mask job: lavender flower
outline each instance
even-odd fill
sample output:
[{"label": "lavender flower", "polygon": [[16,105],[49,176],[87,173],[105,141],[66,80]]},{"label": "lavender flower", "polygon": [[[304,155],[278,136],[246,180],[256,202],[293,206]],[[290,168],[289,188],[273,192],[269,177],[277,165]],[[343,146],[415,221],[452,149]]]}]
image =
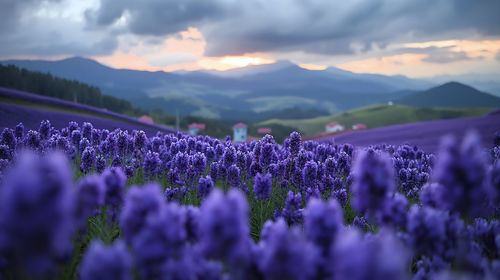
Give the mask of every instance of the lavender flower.
[{"label": "lavender flower", "polygon": [[80,268],[80,278],[83,280],[102,280],[106,279],[121,280],[129,280],[133,279],[132,274],[132,259],[124,243],[120,241],[117,241],[110,246],[106,246],[100,240],[95,240],[90,245],[84,255]]},{"label": "lavender flower", "polygon": [[170,202],[177,201],[181,201],[185,196],[187,192],[187,188],[183,186],[182,187],[178,187],[170,188],[165,189],[164,195],[166,199],[166,201]]},{"label": "lavender flower", "polygon": [[0,144],[8,146],[10,149],[14,149],[16,145],[16,139],[12,130],[8,128],[4,128],[0,137]]},{"label": "lavender flower", "polygon": [[151,216],[147,218],[144,227],[132,241],[132,248],[135,264],[142,279],[161,279],[166,272],[165,265],[169,258],[181,255],[187,236],[185,228],[186,218],[184,209],[174,203],[170,203],[164,206],[159,213]]},{"label": "lavender flower", "polygon": [[267,174],[263,175],[259,173],[257,173],[254,179],[254,192],[257,199],[262,200],[268,200],[270,197],[272,189],[272,178],[270,174]]},{"label": "lavender flower", "polygon": [[468,133],[464,139],[461,146],[452,138],[447,138],[443,140],[434,172],[433,177],[434,181],[440,184],[442,188],[440,195],[440,204],[446,209],[463,214],[468,214],[475,217],[485,214],[485,210],[487,210],[487,185],[484,179],[486,176],[486,168],[485,161],[478,136],[474,133]]},{"label": "lavender flower", "polygon": [[369,227],[369,225],[366,219],[362,216],[356,216],[353,220],[353,221],[352,225],[355,227],[364,231],[367,231]]},{"label": "lavender flower", "polygon": [[114,167],[105,170],[101,175],[103,179],[105,186],[105,204],[109,206],[113,219],[116,214],[117,209],[122,205],[123,201],[125,185],[126,181],[126,177],[121,168]]},{"label": "lavender flower", "polygon": [[90,172],[95,165],[96,153],[94,148],[89,146],[90,147],[86,147],[82,154],[81,160],[80,169],[82,173],[86,173]]},{"label": "lavender flower", "polygon": [[125,131],[123,131],[119,130],[117,134],[116,143],[118,150],[119,155],[124,155],[126,151],[128,143],[128,133]]},{"label": "lavender flower", "polygon": [[22,122],[18,124],[15,128],[15,136],[17,140],[22,140],[24,136],[24,131],[25,129],[23,124]]},{"label": "lavender flower", "polygon": [[384,225],[388,225],[398,227],[404,227],[406,224],[408,202],[405,196],[398,193],[396,193],[392,198],[387,200],[383,205],[381,210],[377,212],[377,220],[379,224]]},{"label": "lavender flower", "polygon": [[303,182],[305,185],[311,187],[311,186],[315,186],[316,182],[318,167],[315,161],[308,161],[305,165],[302,172]]},{"label": "lavender flower", "polygon": [[343,208],[344,207],[347,205],[348,199],[348,194],[346,190],[346,189],[341,188],[343,189],[339,189],[332,192],[332,197],[336,199],[340,204]]},{"label": "lavender flower", "polygon": [[296,156],[299,152],[301,143],[301,137],[299,133],[297,132],[292,132],[289,137],[289,147],[290,153],[292,156]]},{"label": "lavender flower", "polygon": [[144,159],[143,166],[144,174],[149,177],[153,177],[158,175],[159,174],[161,165],[161,161],[159,157],[159,154],[155,152],[148,151],[145,156]]},{"label": "lavender flower", "polygon": [[454,255],[454,249],[457,246],[456,241],[463,225],[456,217],[450,216],[445,212],[427,207],[419,207],[415,205],[410,208],[408,215],[407,229],[409,237],[409,242],[413,247],[416,252],[428,255],[434,255],[448,258]]},{"label": "lavender flower", "polygon": [[307,238],[315,244],[325,253],[329,250],[335,238],[337,233],[343,225],[343,216],[342,209],[336,200],[331,200],[328,202],[324,202],[318,199],[310,199],[304,213],[304,228]]},{"label": "lavender flower", "polygon": [[93,216],[97,214],[99,209],[104,203],[104,197],[105,193],[104,184],[101,177],[96,175],[92,175],[83,178],[77,185],[76,198],[76,216],[80,222],[85,222],[88,217]]},{"label": "lavender flower", "polygon": [[238,187],[240,184],[240,170],[237,166],[233,164],[227,170],[227,180],[230,186],[233,187]]},{"label": "lavender flower", "polygon": [[96,170],[98,173],[102,173],[104,170],[106,166],[106,162],[105,158],[101,155],[97,155],[99,156],[96,156],[96,163],[95,161]]},{"label": "lavender flower", "polygon": [[137,187],[137,186],[130,188],[125,197],[124,207],[123,208],[120,215],[120,225],[126,241],[130,243],[135,236],[141,231],[148,217],[158,213],[163,205],[163,199],[158,185],[154,184],[150,184],[142,187]]},{"label": "lavender flower", "polygon": [[374,236],[367,237],[363,238],[361,234],[353,228],[347,228],[337,234],[337,239],[332,249],[330,263],[331,274],[333,279],[391,279],[395,280],[408,279],[407,269],[408,271],[409,254],[408,250],[397,239],[391,232],[383,231]]},{"label": "lavender flower", "polygon": [[40,136],[41,138],[45,140],[49,138],[49,133],[51,128],[51,124],[50,121],[46,120],[43,120],[40,124],[39,130]]},{"label": "lavender flower", "polygon": [[36,277],[53,275],[60,261],[66,259],[71,251],[73,233],[75,226],[72,205],[73,197],[71,175],[68,164],[64,156],[57,154],[51,154],[41,158],[31,154],[23,154],[16,165],[6,177],[0,191],[0,224],[0,248],[11,267],[18,267],[29,275]]},{"label": "lavender flower", "polygon": [[204,172],[206,167],[206,157],[203,153],[199,152],[198,152],[192,156],[192,163],[194,170],[197,174],[200,174]]},{"label": "lavender flower", "polygon": [[0,159],[2,159],[7,160],[7,161],[12,159],[13,158],[13,154],[9,146],[1,144],[0,145]]},{"label": "lavender flower", "polygon": [[187,154],[182,152],[178,152],[175,156],[174,160],[176,167],[179,171],[179,172],[184,173],[186,172],[188,168],[189,158]]},{"label": "lavender flower", "polygon": [[81,132],[78,130],[73,130],[71,133],[71,140],[73,144],[73,145],[78,146],[82,138]]},{"label": "lavender flower", "polygon": [[235,147],[226,147],[224,151],[223,158],[223,163],[226,168],[236,163],[236,150],[233,148]]},{"label": "lavender flower", "polygon": [[382,154],[370,149],[366,151],[362,151],[358,156],[354,165],[353,176],[352,191],[353,195],[352,199],[353,207],[360,212],[374,212],[381,208],[395,190],[393,170],[392,164],[385,154]]},{"label": "lavender flower", "polygon": [[201,205],[200,218],[200,245],[204,253],[209,256],[228,261],[232,263],[237,263],[248,257],[249,250],[248,245],[249,228],[248,225],[248,206],[243,194],[239,191],[232,188],[226,196],[219,190],[215,189]]},{"label": "lavender flower", "polygon": [[31,130],[29,130],[26,136],[25,141],[25,145],[34,150],[37,150],[40,146],[40,136],[38,132]]},{"label": "lavender flower", "polygon": [[92,139],[92,134],[93,126],[92,124],[88,122],[84,122],[82,125],[82,135],[83,137],[88,139]]},{"label": "lavender flower", "polygon": [[315,273],[315,268],[319,258],[318,253],[314,246],[305,239],[297,228],[289,230],[284,220],[280,219],[275,223],[267,226],[266,228],[265,238],[262,239],[257,250],[257,265],[265,279],[310,279]]}]

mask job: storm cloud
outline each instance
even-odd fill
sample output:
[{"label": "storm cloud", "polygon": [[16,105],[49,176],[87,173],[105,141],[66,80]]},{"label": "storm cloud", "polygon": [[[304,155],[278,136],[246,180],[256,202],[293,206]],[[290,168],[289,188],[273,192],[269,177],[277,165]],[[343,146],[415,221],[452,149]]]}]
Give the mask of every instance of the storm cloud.
[{"label": "storm cloud", "polygon": [[88,28],[82,13],[78,19],[78,9],[74,9],[75,3],[69,0],[46,0],[42,1],[34,0],[0,0],[0,45],[0,56],[35,56],[90,55],[110,54],[117,48],[118,44],[115,31],[109,28],[99,30]]},{"label": "storm cloud", "polygon": [[[409,42],[456,39],[468,39],[479,40],[500,38],[500,26],[497,13],[500,9],[500,1],[494,0],[415,0],[411,1],[389,0],[307,0],[212,0],[208,1],[192,0],[91,0],[87,1],[71,0],[0,0],[0,56],[67,56],[71,55],[94,56],[110,55],[120,51],[125,53],[136,44],[145,46],[138,55],[148,53],[147,47],[161,47],[167,38],[178,38],[180,33],[194,27],[203,35],[195,40],[203,40],[203,56],[239,55],[249,53],[287,54],[298,53],[320,57],[336,55],[368,54],[375,50],[379,56],[394,53],[394,49],[386,46],[402,45]],[[400,53],[407,51],[426,54],[425,62],[443,64],[458,61],[477,59],[464,52],[442,48],[411,50],[401,47]],[[192,62],[200,58],[200,54],[168,53],[161,62],[155,61],[155,65],[161,65]]]},{"label": "storm cloud", "polygon": [[90,25],[108,26],[122,20],[130,32],[141,35],[151,35],[162,36],[174,34],[189,27],[195,27],[201,30],[207,41],[206,54],[214,56],[259,52],[300,50],[311,53],[330,54],[342,54],[367,51],[375,46],[382,47],[390,43],[448,38],[457,39],[473,36],[496,37],[500,36],[500,25],[498,21],[498,11],[500,11],[500,1],[490,0],[478,0],[474,1],[462,0],[451,1],[445,0],[429,0],[409,1],[387,0],[376,1],[366,0],[341,1],[319,0],[304,1],[296,0],[276,0],[272,1],[258,0],[215,0],[211,1],[179,0],[162,1],[154,0],[132,1],[100,0],[100,7],[86,11],[86,17]]}]

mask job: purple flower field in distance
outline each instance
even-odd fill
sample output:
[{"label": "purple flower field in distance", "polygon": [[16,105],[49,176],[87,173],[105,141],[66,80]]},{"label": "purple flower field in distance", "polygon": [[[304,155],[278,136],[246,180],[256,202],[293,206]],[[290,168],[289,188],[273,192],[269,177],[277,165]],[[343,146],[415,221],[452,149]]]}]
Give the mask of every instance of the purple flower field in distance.
[{"label": "purple flower field in distance", "polygon": [[453,119],[449,120],[439,120],[389,126],[380,128],[346,132],[337,136],[327,136],[314,139],[321,142],[333,140],[340,144],[349,143],[358,146],[363,146],[387,144],[396,145],[405,143],[411,145],[415,145],[428,152],[435,152],[438,150],[440,141],[444,136],[451,135],[458,137],[462,137],[469,131],[474,131],[479,134],[485,147],[493,147],[494,133],[500,129],[500,111],[495,111],[484,116]]},{"label": "purple flower field in distance", "polygon": [[[138,121],[137,119],[98,108],[67,101],[49,97],[37,95],[17,90],[0,87],[0,97],[15,101],[16,103],[5,102],[0,103],[0,128],[16,126],[21,121],[27,129],[37,129],[40,121],[45,119],[50,120],[53,126],[57,128],[62,128],[67,125],[69,121],[84,122],[92,122],[95,127],[103,129],[111,129],[120,128],[129,130],[138,129],[144,130],[149,135],[154,135],[157,131],[172,132],[175,130],[164,126],[144,124]],[[42,105],[46,105],[45,107],[37,106],[31,104]],[[62,108],[66,110],[59,110]]]}]

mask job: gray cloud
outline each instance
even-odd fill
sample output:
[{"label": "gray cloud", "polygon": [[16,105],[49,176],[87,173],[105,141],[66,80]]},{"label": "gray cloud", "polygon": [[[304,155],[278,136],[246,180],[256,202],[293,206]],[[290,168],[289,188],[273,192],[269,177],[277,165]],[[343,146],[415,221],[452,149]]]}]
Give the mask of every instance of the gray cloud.
[{"label": "gray cloud", "polygon": [[[83,7],[88,2],[76,0],[0,0],[0,55],[77,55],[103,55],[111,53],[118,48],[118,35],[133,33],[139,35],[149,45],[161,44],[166,36],[178,36],[178,32],[193,26],[201,30],[207,42],[206,55],[212,56],[238,54],[254,52],[275,52],[298,51],[315,54],[349,54],[381,48],[391,43],[412,42],[426,40],[481,38],[500,37],[500,25],[497,18],[500,7],[500,1],[494,0],[415,0],[411,1],[389,0],[374,1],[370,0],[311,0],[307,1],[297,0],[212,0],[208,1],[190,0],[100,0],[99,5],[82,12],[83,22],[71,21],[64,17],[43,19],[35,16],[42,6],[52,4],[55,12],[60,12],[63,3]],[[441,50],[429,51],[428,60],[437,63],[468,59],[465,54],[451,53]]]},{"label": "gray cloud", "polygon": [[377,1],[363,0],[345,1],[313,0],[309,1],[287,0],[264,1],[258,0],[215,0],[211,1],[179,0],[162,1],[154,0],[132,1],[101,0],[100,8],[87,11],[87,19],[93,24],[104,26],[110,25],[125,15],[129,31],[137,34],[170,35],[192,26],[199,28],[207,39],[207,55],[216,55],[239,54],[247,52],[301,50],[312,53],[333,54],[354,53],[353,43],[361,47],[357,51],[367,51],[374,45],[382,46],[392,42],[449,38],[466,38],[471,35],[500,36],[500,25],[497,18],[500,7],[500,1],[492,0],[478,0],[474,1],[462,0],[451,1],[443,0],[423,0],[407,1],[385,0]]},{"label": "gray cloud", "polygon": [[110,54],[117,48],[118,44],[117,38],[112,30],[105,29],[97,30],[93,30],[86,28],[85,22],[70,20],[64,20],[64,17],[54,16],[54,14],[60,13],[70,5],[75,4],[68,0],[47,0],[43,1],[33,0],[0,0],[1,7],[0,14],[0,56],[32,56],[30,55],[41,56],[78,55],[84,56]]},{"label": "gray cloud", "polygon": [[429,53],[428,57],[424,58],[423,61],[427,62],[440,64],[456,62],[458,61],[477,60],[483,59],[483,57],[472,57],[468,56],[465,52],[459,51],[461,52],[445,51],[436,51],[438,52],[433,52]]},{"label": "gray cloud", "polygon": [[499,50],[496,55],[496,58],[499,62],[500,60],[500,50]]},{"label": "gray cloud", "polygon": [[127,24],[130,31],[136,34],[153,35],[170,35],[186,29],[191,26],[198,26],[206,21],[213,20],[225,17],[226,6],[218,1],[176,0],[170,1],[148,0],[139,1],[131,0],[123,0],[119,1],[111,0],[101,0],[99,9],[86,10],[85,15],[89,23],[104,26],[113,24],[123,16],[127,15]]},{"label": "gray cloud", "polygon": [[484,58],[482,56],[478,57],[473,57],[469,56],[466,52],[460,51],[453,51],[451,47],[427,47],[423,48],[400,48],[395,50],[390,53],[393,54],[402,54],[406,53],[417,54],[425,54],[428,56],[422,59],[425,62],[440,64],[450,63],[454,62],[472,60],[480,60]]}]

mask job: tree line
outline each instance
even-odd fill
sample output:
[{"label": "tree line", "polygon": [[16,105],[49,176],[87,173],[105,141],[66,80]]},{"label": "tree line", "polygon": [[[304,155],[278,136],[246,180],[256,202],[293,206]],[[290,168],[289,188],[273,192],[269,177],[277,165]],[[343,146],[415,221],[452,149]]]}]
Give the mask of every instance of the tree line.
[{"label": "tree line", "polygon": [[20,68],[13,65],[0,65],[0,86],[10,88],[21,90],[37,94],[75,102],[96,107],[104,108],[110,111],[133,115],[144,113],[140,110],[133,107],[131,103],[125,100],[111,96],[102,94],[99,88],[73,80],[69,80],[55,77],[48,73],[35,72]]}]

